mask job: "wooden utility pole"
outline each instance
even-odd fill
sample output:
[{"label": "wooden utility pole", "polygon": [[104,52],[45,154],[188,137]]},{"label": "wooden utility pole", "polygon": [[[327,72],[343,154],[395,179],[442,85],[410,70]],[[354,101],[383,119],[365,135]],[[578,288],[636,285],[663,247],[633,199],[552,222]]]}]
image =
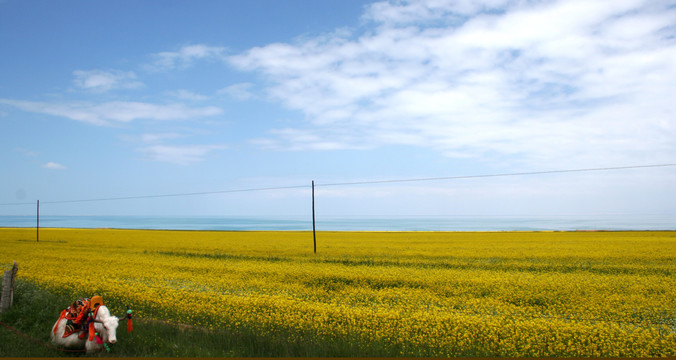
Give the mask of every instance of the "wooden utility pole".
[{"label": "wooden utility pole", "polygon": [[40,206],[39,204],[39,200],[37,200],[37,219],[36,230],[37,242],[39,242],[39,210]]},{"label": "wooden utility pole", "polygon": [[315,188],[314,179],[312,182],[312,210],[313,230],[314,254],[315,252],[315,255],[317,251],[316,244],[316,231],[315,210]]}]

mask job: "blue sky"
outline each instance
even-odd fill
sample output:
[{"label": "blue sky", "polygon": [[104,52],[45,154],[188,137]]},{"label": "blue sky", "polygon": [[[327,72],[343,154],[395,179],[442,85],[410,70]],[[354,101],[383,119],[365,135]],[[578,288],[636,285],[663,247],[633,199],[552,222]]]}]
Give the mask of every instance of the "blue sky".
[{"label": "blue sky", "polygon": [[[309,183],[316,181],[319,216],[396,215],[519,215],[676,214],[676,166],[609,171],[322,187],[321,184],[676,163],[676,1],[511,1],[507,0],[335,1],[259,0],[237,1],[0,1],[0,204],[44,202],[40,212],[53,215],[225,215],[306,216],[310,211]],[[302,188],[143,199],[55,203],[60,201],[280,187],[308,185]],[[0,205],[0,215],[33,214],[34,205]]]}]

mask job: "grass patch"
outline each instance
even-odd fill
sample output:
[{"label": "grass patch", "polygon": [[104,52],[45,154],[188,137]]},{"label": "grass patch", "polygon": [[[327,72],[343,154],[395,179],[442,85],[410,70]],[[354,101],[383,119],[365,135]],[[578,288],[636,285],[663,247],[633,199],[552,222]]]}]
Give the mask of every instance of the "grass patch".
[{"label": "grass patch", "polygon": [[49,343],[49,333],[52,327],[64,305],[69,303],[69,300],[39,288],[30,283],[17,279],[15,283],[14,299],[13,306],[8,310],[0,314],[0,321],[26,336],[19,335],[4,326],[0,326],[0,356],[6,357],[10,356],[15,357],[59,356],[59,352],[42,345]]},{"label": "grass patch", "polygon": [[253,261],[279,262],[284,261],[288,262],[292,260],[276,256],[255,256],[239,255],[220,253],[202,253],[188,252],[164,251],[150,252],[145,249],[144,254],[151,254],[155,253],[161,255],[189,258],[199,258],[223,260]]},{"label": "grass patch", "polygon": [[[15,286],[14,303],[13,307],[0,315],[0,321],[16,330],[16,332],[0,325],[0,357],[68,357],[82,355],[77,353],[59,351],[53,348],[49,341],[49,333],[59,314],[73,299],[40,288],[31,283],[17,279]],[[133,333],[126,333],[126,323],[122,320],[117,332],[118,344],[112,346],[110,353],[100,354],[104,356],[243,356],[250,351],[233,343],[237,341],[231,334],[215,331],[209,331],[199,328],[176,325],[150,320],[136,319]]]},{"label": "grass patch", "polygon": [[[159,320],[134,318],[134,330],[130,333],[126,333],[126,321],[121,321],[117,333],[118,343],[112,346],[110,351],[98,355],[104,357],[296,357],[321,356],[343,357],[352,356],[368,356],[368,353],[354,347],[345,341],[331,342],[312,335],[297,332],[281,331],[272,336],[262,336],[252,329],[241,328],[236,331],[224,329],[211,330],[199,327],[171,323]],[[12,308],[0,315],[0,321],[16,331],[0,326],[0,357],[71,357],[84,356],[84,353],[63,352],[53,348],[49,340],[49,333],[60,312],[73,300],[67,296],[48,291],[29,282],[17,279],[15,286],[14,304]],[[381,354],[382,348],[370,350],[372,356],[377,352]]]}]

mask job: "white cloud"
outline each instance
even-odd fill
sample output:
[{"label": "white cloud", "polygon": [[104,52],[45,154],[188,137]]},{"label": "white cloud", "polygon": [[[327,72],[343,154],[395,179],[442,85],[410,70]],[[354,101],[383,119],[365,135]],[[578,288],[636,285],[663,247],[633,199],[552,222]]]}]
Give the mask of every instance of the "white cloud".
[{"label": "white cloud", "polygon": [[185,136],[177,133],[157,133],[155,134],[145,134],[141,135],[140,140],[145,143],[153,143],[158,142],[169,139],[174,139],[179,138]]},{"label": "white cloud", "polygon": [[63,170],[67,168],[63,165],[58,163],[53,162],[49,162],[45,164],[44,163],[43,167],[48,169],[55,170]]},{"label": "white cloud", "polygon": [[234,84],[219,90],[219,94],[220,93],[226,94],[237,100],[243,101],[250,99],[254,97],[254,95],[251,91],[253,84],[248,82],[246,83],[242,83]]},{"label": "white cloud", "polygon": [[202,95],[197,93],[181,89],[183,90],[178,90],[170,92],[169,94],[181,100],[192,101],[204,101],[209,99],[209,97],[205,95]]},{"label": "white cloud", "polygon": [[306,114],[305,122],[293,127],[271,131],[268,138],[256,139],[255,143],[275,148],[300,149],[366,148],[391,144],[402,144],[430,147],[450,156],[469,156],[481,159],[503,159],[511,157],[539,165],[582,166],[601,163],[622,163],[671,161],[676,152],[675,107],[670,95],[676,93],[676,8],[664,2],[626,0],[613,2],[580,0],[545,1],[533,3],[518,1],[383,1],[368,7],[363,19],[376,22],[377,27],[358,36],[342,33],[302,39],[292,44],[277,43],[255,48],[229,58],[230,63],[243,70],[259,72],[267,76],[269,97]]},{"label": "white cloud", "polygon": [[188,165],[194,163],[203,161],[208,154],[215,150],[225,149],[227,147],[223,145],[184,145],[180,146],[158,145],[153,145],[139,148],[138,151],[144,153],[148,159],[155,161],[166,162],[182,165]]},{"label": "white cloud", "polygon": [[326,150],[343,150],[368,149],[373,147],[362,142],[358,142],[350,136],[341,135],[339,131],[335,131],[332,140],[324,139],[325,134],[308,129],[300,129],[286,128],[284,129],[275,129],[271,130],[271,134],[275,135],[275,138],[256,138],[249,141],[251,144],[256,145],[269,150],[278,151]]},{"label": "white cloud", "polygon": [[88,102],[64,103],[35,102],[6,99],[0,99],[0,103],[16,107],[25,111],[63,117],[96,125],[110,125],[116,123],[125,123],[140,119],[157,120],[181,120],[213,116],[222,113],[221,109],[213,106],[197,108],[192,108],[180,103],[161,105],[139,102],[120,102],[92,103]]},{"label": "white cloud", "polygon": [[222,47],[218,47],[201,44],[189,45],[181,47],[178,51],[168,52],[161,52],[153,55],[154,61],[149,67],[150,69],[159,71],[164,70],[168,70],[178,68],[185,68],[191,66],[197,60],[212,60],[220,61],[224,60],[226,49]]},{"label": "white cloud", "polygon": [[142,82],[136,80],[136,76],[134,72],[113,71],[91,70],[87,71],[81,70],[73,71],[73,75],[75,76],[74,83],[77,87],[96,92],[103,92],[115,89],[129,89],[142,87],[144,86]]},{"label": "white cloud", "polygon": [[34,157],[39,155],[39,153],[35,151],[29,149],[21,148],[15,148],[14,150],[22,154],[27,157]]},{"label": "white cloud", "polygon": [[501,10],[507,6],[515,4],[519,2],[512,0],[486,0],[482,1],[470,0],[422,0],[418,1],[382,1],[374,3],[368,6],[362,18],[387,25],[402,25],[421,22],[437,21],[454,22],[462,21],[463,17],[480,13]]},{"label": "white cloud", "polygon": [[218,150],[227,149],[225,145],[204,144],[192,145],[174,145],[168,144],[169,141],[188,137],[189,135],[185,133],[165,132],[159,132],[155,133],[145,133],[138,135],[126,135],[120,137],[125,141],[141,145],[135,149],[144,154],[147,160],[171,163],[181,165],[187,165],[204,161],[208,155],[214,151]]},{"label": "white cloud", "polygon": [[124,135],[120,136],[121,139],[128,142],[148,144],[156,144],[161,143],[167,140],[182,138],[186,136],[185,134],[168,132],[164,133],[146,133],[139,135]]}]

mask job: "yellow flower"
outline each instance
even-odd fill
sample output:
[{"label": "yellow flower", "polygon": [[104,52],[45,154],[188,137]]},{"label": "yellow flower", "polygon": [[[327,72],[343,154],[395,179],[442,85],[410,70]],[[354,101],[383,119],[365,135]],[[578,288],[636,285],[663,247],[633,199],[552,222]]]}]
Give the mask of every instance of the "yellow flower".
[{"label": "yellow flower", "polygon": [[[6,264],[15,259],[20,265],[20,277],[52,290],[64,291],[75,297],[102,294],[115,313],[132,303],[137,316],[215,328],[246,328],[269,336],[286,329],[296,333],[339,338],[367,347],[377,343],[396,350],[403,356],[606,357],[676,356],[675,312],[676,306],[676,232],[549,233],[334,232],[320,233],[317,256],[307,247],[311,232],[214,232],[42,229],[40,243],[26,241],[34,232],[30,229],[0,229],[0,263]],[[74,246],[78,249],[77,256],[96,266],[83,270],[88,276],[70,275]]]}]

